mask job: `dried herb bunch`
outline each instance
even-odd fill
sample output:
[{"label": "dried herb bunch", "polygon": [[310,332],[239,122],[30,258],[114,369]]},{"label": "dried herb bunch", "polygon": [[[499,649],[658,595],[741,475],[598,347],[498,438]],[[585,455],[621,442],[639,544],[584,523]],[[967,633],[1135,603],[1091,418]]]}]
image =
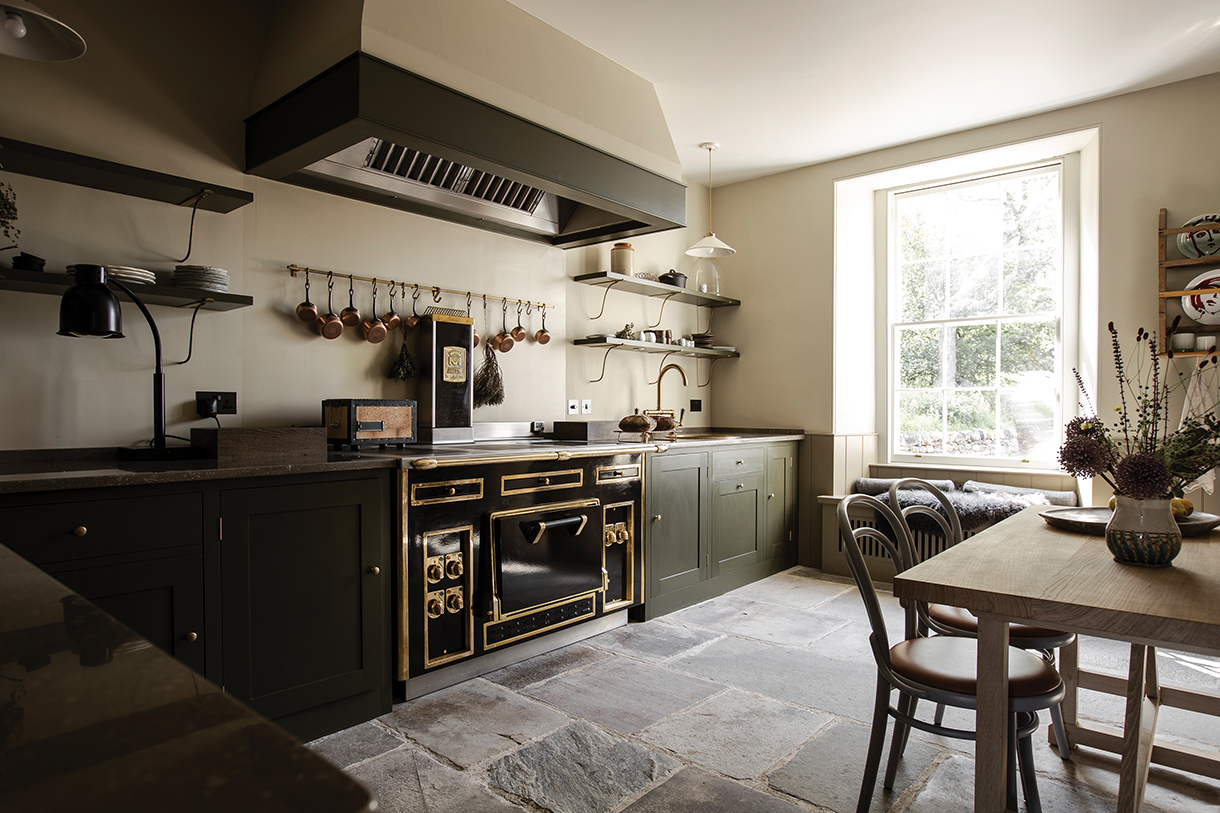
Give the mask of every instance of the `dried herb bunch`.
[{"label": "dried herb bunch", "polygon": [[[1125,364],[1117,332],[1112,321],[1108,326],[1111,336],[1115,367],[1120,387],[1120,405],[1113,407],[1119,418],[1109,427],[1097,416],[1077,418],[1066,424],[1065,441],[1058,452],[1063,469],[1078,477],[1101,477],[1118,494],[1135,499],[1163,499],[1182,495],[1186,486],[1220,464],[1220,416],[1215,408],[1185,414],[1177,429],[1170,431],[1169,405],[1171,393],[1188,385],[1185,373],[1179,372],[1171,382],[1171,370],[1161,366],[1156,335],[1139,328],[1131,364]],[[1194,368],[1201,372],[1217,365],[1217,355],[1206,357]],[[1073,370],[1090,412],[1093,406],[1078,371]]]}]

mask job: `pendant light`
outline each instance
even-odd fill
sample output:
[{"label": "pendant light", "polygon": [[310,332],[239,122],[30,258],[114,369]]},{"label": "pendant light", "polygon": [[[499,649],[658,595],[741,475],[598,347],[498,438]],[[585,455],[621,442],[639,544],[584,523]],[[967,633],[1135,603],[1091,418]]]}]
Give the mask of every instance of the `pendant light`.
[{"label": "pendant light", "polygon": [[[687,249],[685,254],[696,257],[723,257],[735,254],[736,250],[717,238],[714,232],[709,231],[704,238]],[[712,142],[704,142],[698,146],[708,151],[709,162],[708,181],[709,196],[708,200],[709,228],[711,224],[711,205],[712,171],[711,158],[712,152],[718,148],[718,143]]]},{"label": "pendant light", "polygon": [[86,52],[86,43],[78,33],[33,4],[19,0],[8,0],[0,3],[0,15],[3,19],[3,25],[0,29],[0,54],[36,61],[65,61],[78,58]]}]

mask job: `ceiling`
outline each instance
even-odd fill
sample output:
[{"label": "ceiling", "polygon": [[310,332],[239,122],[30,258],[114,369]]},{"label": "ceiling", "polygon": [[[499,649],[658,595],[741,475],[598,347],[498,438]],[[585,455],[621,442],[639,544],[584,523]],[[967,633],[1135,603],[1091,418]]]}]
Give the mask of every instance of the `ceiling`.
[{"label": "ceiling", "polygon": [[713,159],[715,186],[1220,71],[1220,4],[1213,0],[1024,0],[752,0],[510,0],[515,5],[654,83],[686,177],[707,182],[708,156],[698,145],[709,140],[721,144]]}]

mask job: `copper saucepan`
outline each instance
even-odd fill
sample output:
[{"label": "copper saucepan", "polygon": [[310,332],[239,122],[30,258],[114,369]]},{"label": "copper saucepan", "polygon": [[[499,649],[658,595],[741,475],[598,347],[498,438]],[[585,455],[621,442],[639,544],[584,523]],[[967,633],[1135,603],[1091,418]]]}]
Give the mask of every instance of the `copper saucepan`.
[{"label": "copper saucepan", "polygon": [[344,327],[343,323],[333,310],[333,276],[328,272],[328,313],[324,316],[320,316],[314,323],[315,330],[326,339],[336,339],[343,333]]},{"label": "copper saucepan", "polygon": [[509,352],[512,348],[515,342],[507,326],[507,300],[505,300],[502,307],[503,317],[503,330],[491,340],[493,348],[503,353]]},{"label": "copper saucepan", "polygon": [[405,318],[404,323],[407,329],[413,329],[420,322],[421,318],[416,311],[416,303],[419,297],[419,286],[413,286],[412,301],[412,311],[411,315]]},{"label": "copper saucepan", "polygon": [[349,306],[343,309],[340,313],[340,318],[343,324],[348,327],[357,327],[361,322],[361,316],[359,311],[354,304],[354,290],[352,278],[349,275]]},{"label": "copper saucepan", "polygon": [[381,320],[388,331],[393,331],[397,329],[401,323],[401,318],[396,312],[394,306],[394,302],[396,295],[396,283],[391,283],[389,290],[390,306],[388,312],[382,316]]},{"label": "copper saucepan", "polygon": [[517,307],[517,324],[511,331],[511,335],[515,342],[521,342],[526,339],[527,333],[523,326],[521,324],[522,303],[518,300]]},{"label": "copper saucepan", "polygon": [[309,272],[307,268],[305,272],[305,300],[296,307],[296,316],[303,322],[308,323],[312,323],[316,321],[318,317],[318,312],[316,307],[310,300],[310,291]]},{"label": "copper saucepan", "polygon": [[361,333],[363,338],[370,343],[379,343],[385,339],[388,332],[384,323],[376,314],[377,307],[376,303],[377,281],[375,278],[372,284],[372,315],[361,323]]},{"label": "copper saucepan", "polygon": [[544,305],[541,309],[542,324],[542,328],[534,334],[534,338],[537,343],[544,345],[548,343],[551,337],[549,332],[546,328],[545,322],[546,310]]}]

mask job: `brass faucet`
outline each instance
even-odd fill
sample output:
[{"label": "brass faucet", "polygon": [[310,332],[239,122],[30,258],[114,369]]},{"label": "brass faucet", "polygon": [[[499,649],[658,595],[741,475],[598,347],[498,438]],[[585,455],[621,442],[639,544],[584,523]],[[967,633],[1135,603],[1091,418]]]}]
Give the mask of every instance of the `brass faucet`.
[{"label": "brass faucet", "polygon": [[660,372],[657,383],[657,405],[656,409],[644,411],[644,415],[656,417],[659,416],[666,416],[675,420],[675,424],[680,426],[682,422],[678,418],[675,410],[662,408],[662,384],[665,374],[672,369],[678,371],[681,376],[684,386],[688,385],[688,380],[687,375],[682,367],[677,364],[671,363],[663,367]]}]

